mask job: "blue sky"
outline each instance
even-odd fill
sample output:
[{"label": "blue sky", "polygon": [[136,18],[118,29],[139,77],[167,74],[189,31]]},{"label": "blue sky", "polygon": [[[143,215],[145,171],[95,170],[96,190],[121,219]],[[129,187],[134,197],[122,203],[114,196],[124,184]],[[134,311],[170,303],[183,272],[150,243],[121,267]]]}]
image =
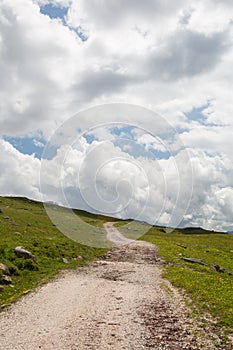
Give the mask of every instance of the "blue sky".
[{"label": "blue sky", "polygon": [[66,7],[60,6],[54,4],[48,3],[48,4],[41,6],[40,7],[40,12],[45,15],[47,15],[52,19],[56,19],[58,18],[62,20],[62,24],[65,26],[68,26],[71,31],[75,32],[82,41],[86,41],[88,39],[87,35],[83,32],[82,28],[78,25],[77,27],[69,26],[67,23],[66,18],[69,8],[70,7]]},{"label": "blue sky", "polygon": [[47,15],[51,18],[59,18],[64,20],[65,16],[66,16],[68,11],[68,7],[62,7],[56,6],[52,4],[47,4],[40,7],[40,12],[43,14]]},{"label": "blue sky", "polygon": [[26,138],[19,137],[15,137],[3,136],[3,139],[11,144],[15,148],[20,152],[24,154],[28,154],[30,155],[34,154],[36,158],[41,159],[42,154],[44,149],[45,141],[42,139],[40,139],[32,137],[24,137]]},{"label": "blue sky", "polygon": [[[139,157],[144,157],[150,159],[167,159],[171,156],[174,156],[169,151],[163,152],[158,150],[151,147],[147,150],[145,149],[145,145],[139,144],[135,141],[135,127],[131,126],[115,126],[106,129],[112,134],[112,140],[115,145],[131,155],[136,158]],[[42,138],[34,137],[14,137],[4,136],[3,138],[14,146],[18,150],[22,153],[31,155],[34,154],[36,158],[41,159],[44,149],[46,145],[46,140]],[[201,125],[206,125],[207,116],[203,115],[203,111],[207,106],[195,108],[190,112],[186,114],[188,120],[197,122]],[[83,135],[87,141],[90,145],[93,141],[100,139],[93,134],[95,133],[89,132]],[[49,152],[49,158],[52,158],[56,153],[57,148],[54,148],[49,151],[47,150],[47,157]],[[178,128],[176,131],[181,134],[187,130]]]}]

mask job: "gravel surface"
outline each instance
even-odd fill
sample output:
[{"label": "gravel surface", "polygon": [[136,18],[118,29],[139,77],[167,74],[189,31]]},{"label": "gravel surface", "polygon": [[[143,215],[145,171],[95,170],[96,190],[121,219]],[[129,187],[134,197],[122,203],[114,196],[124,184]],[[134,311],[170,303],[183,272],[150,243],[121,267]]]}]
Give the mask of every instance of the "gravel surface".
[{"label": "gravel surface", "polygon": [[[215,349],[214,342],[220,342],[214,335],[212,329],[208,328],[203,330],[187,316],[185,306],[179,293],[165,280],[161,276],[161,261],[157,258],[157,248],[149,243],[136,241],[123,246],[124,237],[110,224],[105,226],[111,240],[121,245],[113,248],[107,255],[105,260],[95,262],[87,266],[74,271],[63,272],[59,277],[26,296],[0,314],[0,350],[11,350],[53,349],[60,350],[128,349],[132,350],[153,349],[168,349],[172,350],[185,349]],[[219,349],[231,349],[220,345]]]}]

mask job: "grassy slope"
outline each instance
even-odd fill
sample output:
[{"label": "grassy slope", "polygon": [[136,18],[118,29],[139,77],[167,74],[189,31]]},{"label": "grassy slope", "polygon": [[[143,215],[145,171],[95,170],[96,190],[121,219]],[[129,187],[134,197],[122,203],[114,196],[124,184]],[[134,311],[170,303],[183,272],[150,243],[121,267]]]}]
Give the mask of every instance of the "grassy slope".
[{"label": "grassy slope", "polygon": [[[12,279],[12,286],[5,286],[5,291],[0,294],[0,308],[22,295],[25,291],[34,287],[40,283],[55,275],[60,270],[66,268],[74,268],[84,264],[88,261],[104,255],[107,249],[99,249],[79,244],[60,233],[47,216],[42,203],[36,202],[23,198],[8,198],[0,197],[0,208],[4,209],[0,217],[0,262],[5,263],[10,268]],[[75,212],[84,221],[89,223],[88,229],[93,231],[102,226],[103,223],[111,219],[94,215],[80,211]],[[38,260],[36,264],[30,259],[17,258],[14,253],[14,247],[20,245],[34,254]],[[74,258],[82,255],[83,260],[74,260]],[[65,264],[61,258],[66,258],[69,263]],[[10,217],[8,219],[3,217]]]},{"label": "grassy slope", "polygon": [[[6,304],[20,296],[27,290],[32,288],[54,275],[60,270],[66,268],[74,268],[105,254],[106,250],[88,247],[77,243],[60,233],[49,219],[42,204],[23,198],[6,198],[0,197],[0,207],[5,211],[0,216],[0,262],[6,263],[11,269],[13,287],[7,285],[4,292],[0,294],[0,305]],[[217,264],[233,273],[233,248],[233,235],[217,234],[199,229],[176,230],[171,233],[165,233],[161,227],[153,227],[141,238],[152,243],[159,247],[160,255],[171,264],[167,265],[164,274],[174,285],[183,289],[188,293],[196,306],[203,311],[208,311],[219,320],[219,326],[233,327],[233,300],[232,296],[233,290],[232,275],[214,272],[212,268],[212,264]],[[104,216],[98,216],[80,211],[75,212],[81,219],[89,224],[88,230],[95,232],[98,229],[102,230],[103,222],[115,220]],[[124,234],[132,238],[138,238],[143,231],[148,228],[138,223],[130,223],[130,231],[125,222],[119,222],[117,225]],[[21,245],[37,256],[37,264],[30,260],[19,259],[15,256],[14,249],[17,245]],[[192,264],[182,260],[183,256],[203,259],[205,265]],[[83,260],[73,260],[79,255],[83,256]],[[69,263],[64,265],[63,257],[68,259]],[[82,224],[78,229],[82,237]],[[9,215],[9,220],[3,217]]]},{"label": "grassy slope", "polygon": [[[203,311],[209,311],[218,321],[218,325],[233,329],[233,275],[228,274],[233,274],[233,253],[230,251],[233,250],[233,235],[212,233],[211,231],[205,231],[201,229],[190,229],[176,230],[171,233],[165,233],[163,229],[158,227],[153,227],[141,238],[158,246],[160,255],[169,263],[165,269],[164,276],[172,282],[176,286],[186,291],[189,295],[196,306]],[[183,261],[183,257],[197,258],[202,259],[205,265],[194,264]],[[217,264],[227,269],[229,273],[222,273],[214,271],[213,264]],[[185,245],[187,248],[180,247]]]}]

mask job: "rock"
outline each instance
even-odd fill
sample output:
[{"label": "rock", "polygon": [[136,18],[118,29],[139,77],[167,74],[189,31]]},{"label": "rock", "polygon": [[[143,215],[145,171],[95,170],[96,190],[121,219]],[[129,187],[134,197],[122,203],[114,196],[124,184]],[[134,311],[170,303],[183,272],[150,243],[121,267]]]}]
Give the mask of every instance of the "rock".
[{"label": "rock", "polygon": [[183,260],[188,262],[195,263],[199,264],[204,265],[203,261],[199,259],[195,258],[190,258],[184,257]]},{"label": "rock", "polygon": [[68,264],[69,263],[67,259],[66,258],[62,258],[63,263]]},{"label": "rock", "polygon": [[0,285],[0,293],[3,292],[4,292],[4,286]]},{"label": "rock", "polygon": [[224,268],[221,268],[219,265],[215,264],[214,263],[213,268],[214,270],[218,272],[223,273],[227,272],[228,271]]},{"label": "rock", "polygon": [[1,283],[5,285],[7,285],[11,284],[12,280],[10,276],[8,275],[2,275],[1,279]]},{"label": "rock", "polygon": [[9,270],[8,266],[3,263],[0,263],[0,270],[5,271],[3,272],[9,274]]},{"label": "rock", "polygon": [[3,218],[8,220],[9,218],[10,220],[9,216],[3,216]]},{"label": "rock", "polygon": [[3,209],[1,207],[0,209],[0,214],[4,213],[3,212]]},{"label": "rock", "polygon": [[30,252],[26,250],[22,247],[21,246],[17,246],[14,250],[15,253],[17,257],[22,258],[20,257],[27,259],[33,259],[36,263],[36,257]]},{"label": "rock", "polygon": [[83,257],[82,256],[78,256],[73,259],[74,260],[83,260]]}]

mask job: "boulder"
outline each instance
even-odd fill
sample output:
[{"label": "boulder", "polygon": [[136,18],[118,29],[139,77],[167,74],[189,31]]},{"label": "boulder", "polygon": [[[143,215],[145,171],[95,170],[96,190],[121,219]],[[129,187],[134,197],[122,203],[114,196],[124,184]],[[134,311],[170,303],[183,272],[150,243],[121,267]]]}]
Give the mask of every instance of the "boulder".
[{"label": "boulder", "polygon": [[17,257],[22,258],[29,259],[33,259],[36,263],[36,257],[30,252],[26,250],[22,247],[21,246],[17,246],[14,250],[15,253]]},{"label": "boulder", "polygon": [[3,263],[0,263],[0,271],[1,269],[4,273],[9,274],[9,270],[8,266]]},{"label": "boulder", "polygon": [[8,275],[2,275],[1,279],[1,283],[5,285],[7,285],[11,284],[12,280],[10,276]]}]

